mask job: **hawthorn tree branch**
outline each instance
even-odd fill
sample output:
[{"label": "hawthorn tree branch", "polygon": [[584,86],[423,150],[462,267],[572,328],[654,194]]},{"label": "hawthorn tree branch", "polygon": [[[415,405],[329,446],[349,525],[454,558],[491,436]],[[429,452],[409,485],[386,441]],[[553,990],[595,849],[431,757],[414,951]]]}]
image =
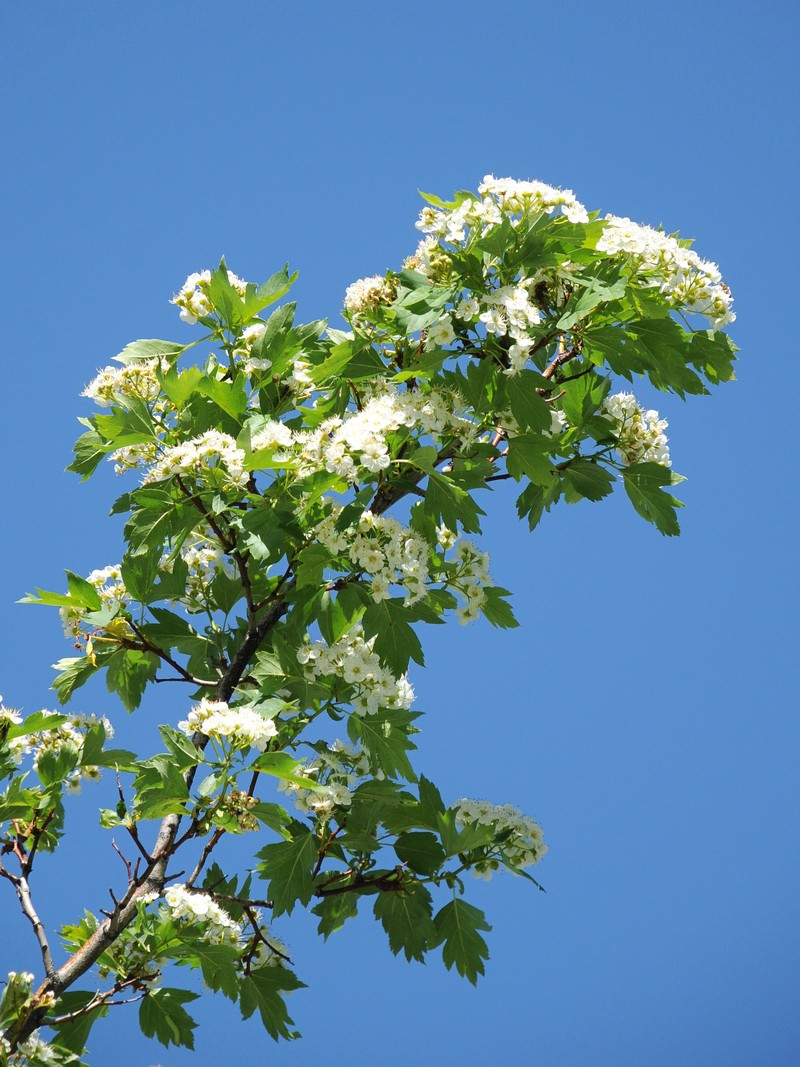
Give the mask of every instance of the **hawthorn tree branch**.
[{"label": "hawthorn tree branch", "polygon": [[13,885],[23,912],[31,924],[39,946],[46,976],[50,978],[56,971],[45,928],[33,904],[29,884],[25,874],[15,875],[8,871],[0,863],[0,875],[8,880]]}]

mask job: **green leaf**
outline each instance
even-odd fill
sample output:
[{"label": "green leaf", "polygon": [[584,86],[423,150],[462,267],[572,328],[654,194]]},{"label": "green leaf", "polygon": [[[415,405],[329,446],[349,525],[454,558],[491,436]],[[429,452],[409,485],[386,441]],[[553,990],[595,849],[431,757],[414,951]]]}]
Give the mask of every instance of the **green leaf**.
[{"label": "green leaf", "polygon": [[292,836],[290,840],[265,846],[257,855],[261,862],[258,867],[259,876],[268,882],[267,896],[273,905],[272,913],[275,918],[284,913],[290,914],[298,901],[305,906],[310,902],[314,891],[312,871],[316,858],[316,840],[305,826],[295,821],[291,825]]},{"label": "green leaf", "polygon": [[158,356],[165,356],[170,359],[179,355],[190,346],[157,339],[141,339],[128,343],[118,355],[114,357],[115,361],[126,364]]},{"label": "green leaf", "polygon": [[211,990],[222,992],[228,999],[236,1001],[239,991],[239,982],[236,966],[242,951],[235,946],[223,944],[210,944],[199,938],[190,944],[185,943],[169,950],[170,957],[184,962],[192,967],[201,969],[205,985]]},{"label": "green leaf", "polygon": [[89,729],[85,736],[81,752],[80,761],[81,766],[117,767],[122,770],[133,770],[137,758],[135,753],[127,750],[117,749],[107,749],[103,748],[106,737],[105,730],[101,724]]},{"label": "green leaf", "polygon": [[79,752],[70,747],[65,746],[60,748],[45,748],[39,752],[36,767],[37,774],[42,784],[47,787],[64,781],[71,772],[78,766]]},{"label": "green leaf", "polygon": [[542,376],[531,370],[525,370],[508,378],[507,384],[508,396],[512,414],[522,430],[549,431],[551,427],[551,409],[546,400],[535,391],[542,383]]},{"label": "green leaf", "polygon": [[158,728],[162,741],[173,759],[176,767],[181,771],[206,762],[203,752],[195,746],[190,737],[184,733],[165,724],[161,724]]},{"label": "green leaf", "polygon": [[318,932],[327,940],[330,935],[342,927],[347,920],[356,916],[358,904],[357,894],[343,893],[326,897],[312,909],[312,913],[319,917]]},{"label": "green leaf", "polygon": [[682,502],[664,491],[662,487],[676,484],[683,479],[662,465],[654,463],[640,463],[623,468],[623,478],[626,491],[636,511],[648,521],[654,523],[659,531],[666,536],[679,536],[680,530],[676,514],[676,509],[684,506]]},{"label": "green leaf", "polygon": [[56,692],[60,703],[64,704],[68,702],[75,690],[83,686],[100,667],[99,663],[94,663],[85,656],[63,658],[52,665],[54,669],[60,672],[54,680],[52,687]]},{"label": "green leaf", "polygon": [[154,679],[160,662],[158,657],[152,653],[131,649],[119,649],[106,660],[107,674],[106,680],[108,690],[118,694],[126,710],[132,712],[138,707],[147,684]]},{"label": "green leaf", "polygon": [[492,928],[487,924],[483,912],[462,900],[456,898],[440,910],[434,918],[434,923],[439,934],[444,939],[443,950],[443,959],[448,970],[455,966],[460,975],[467,978],[474,986],[477,982],[477,976],[485,974],[484,961],[489,958],[488,948],[479,931],[488,931]]},{"label": "green leaf", "polygon": [[[447,475],[430,470],[423,508],[438,522],[442,523],[455,532],[460,524],[466,532],[480,533],[479,515],[485,514],[470,494]],[[418,459],[419,453],[413,458]]]},{"label": "green leaf", "polygon": [[428,949],[439,940],[439,933],[432,919],[431,895],[420,882],[403,881],[396,891],[384,891],[375,899],[374,910],[375,917],[380,920],[388,936],[390,949],[396,955],[402,950],[408,961],[415,959],[423,963]]},{"label": "green leaf", "polygon": [[161,818],[169,814],[183,814],[187,812],[186,802],[189,798],[188,787],[172,755],[159,754],[138,765],[138,772],[134,781],[135,796],[134,808],[141,819]]},{"label": "green leaf", "polygon": [[[57,1046],[79,1055],[84,1051],[89,1034],[94,1022],[108,1014],[108,1005],[102,1005],[67,1023],[54,1027],[56,1035],[52,1042]],[[81,1011],[95,998],[97,991],[73,990],[62,993],[52,1010],[55,1016],[65,1016]],[[47,1026],[54,1026],[48,1020]]]},{"label": "green leaf", "polygon": [[199,383],[203,377],[203,372],[199,367],[191,366],[180,372],[176,368],[172,368],[165,374],[159,373],[158,377],[161,389],[178,410],[182,408],[197,389]]},{"label": "green leaf", "polygon": [[4,735],[9,740],[45,730],[54,729],[67,721],[67,716],[45,711],[39,711],[29,715],[19,724],[10,723]]},{"label": "green leaf", "polygon": [[122,579],[126,589],[133,599],[142,604],[147,604],[153,599],[158,599],[157,595],[154,591],[154,586],[161,572],[160,565],[162,554],[160,546],[152,548],[141,549],[137,552],[125,554],[120,564]]},{"label": "green leaf", "polygon": [[293,302],[289,302],[273,312],[267,320],[264,333],[254,342],[251,355],[258,360],[268,359],[274,363],[278,358],[285,346],[289,336],[294,318],[297,305]]},{"label": "green leaf", "polygon": [[614,481],[613,475],[607,470],[596,463],[585,459],[570,461],[570,465],[563,470],[563,477],[578,499],[584,498],[594,501],[598,501],[612,492]]},{"label": "green leaf", "polygon": [[69,593],[74,603],[91,611],[95,611],[101,609],[101,601],[96,588],[84,578],[68,570],[66,572]]},{"label": "green leaf", "polygon": [[509,442],[509,449],[506,461],[509,474],[519,482],[526,475],[533,483],[546,487],[554,481],[552,462],[549,453],[554,444],[551,439],[538,434],[523,434],[513,437]]},{"label": "green leaf", "polygon": [[453,296],[452,289],[429,285],[403,292],[393,306],[396,323],[405,334],[413,333],[430,325],[440,317],[446,304]]},{"label": "green leaf", "polygon": [[445,860],[445,852],[436,836],[430,832],[419,831],[402,834],[396,839],[394,846],[396,852],[401,861],[407,864],[416,873],[430,876],[439,870]]},{"label": "green leaf", "polygon": [[163,1045],[167,1047],[171,1044],[194,1049],[194,1041],[192,1031],[198,1025],[181,1006],[198,998],[198,994],[185,990],[165,987],[163,988],[150,988],[140,1004],[139,1015],[140,1028],[146,1037],[154,1037]]},{"label": "green leaf", "polygon": [[289,275],[288,263],[257,288],[252,287],[253,291],[248,287],[243,310],[245,321],[260,311],[283,297],[289,290],[298,277],[298,271]]},{"label": "green leaf", "polygon": [[267,1032],[277,1041],[279,1038],[294,1039],[300,1036],[297,1032],[289,1029],[294,1024],[287,1011],[283,994],[306,987],[292,971],[283,966],[255,968],[241,983],[240,992],[240,1005],[243,1019],[250,1018],[257,1008]]},{"label": "green leaf", "polygon": [[95,429],[91,429],[81,435],[74,444],[73,449],[76,458],[66,469],[82,476],[82,481],[88,479],[108,452],[113,450],[114,445],[107,442]]},{"label": "green leaf", "polygon": [[400,676],[406,672],[411,659],[424,667],[424,657],[419,638],[408,622],[409,613],[403,602],[397,598],[368,604],[362,622],[366,638],[375,637],[374,650],[396,676]]},{"label": "green leaf", "polygon": [[386,709],[373,714],[361,716],[353,714],[348,719],[348,734],[353,743],[360,740],[380,769],[390,778],[398,775],[408,781],[416,781],[416,775],[406,753],[417,748],[411,740],[408,733],[415,732],[411,724],[420,714],[398,709]]},{"label": "green leaf", "polygon": [[252,769],[269,774],[282,780],[300,786],[304,789],[314,791],[322,788],[314,780],[299,773],[304,765],[303,761],[295,759],[286,752],[264,752],[252,765]]},{"label": "green leaf", "polygon": [[491,625],[500,628],[514,628],[519,625],[511,606],[505,598],[512,595],[509,591],[499,587],[494,586],[483,589],[487,599],[481,611]]},{"label": "green leaf", "polygon": [[241,519],[241,528],[244,534],[243,543],[253,558],[260,561],[277,561],[286,553],[288,545],[288,539],[283,523],[293,523],[293,517],[288,510],[266,504],[246,512]]},{"label": "green leaf", "polygon": [[245,391],[245,381],[243,375],[238,375],[230,381],[222,381],[204,376],[197,384],[197,391],[208,397],[223,411],[234,419],[237,423],[241,423],[247,407],[247,397]]}]

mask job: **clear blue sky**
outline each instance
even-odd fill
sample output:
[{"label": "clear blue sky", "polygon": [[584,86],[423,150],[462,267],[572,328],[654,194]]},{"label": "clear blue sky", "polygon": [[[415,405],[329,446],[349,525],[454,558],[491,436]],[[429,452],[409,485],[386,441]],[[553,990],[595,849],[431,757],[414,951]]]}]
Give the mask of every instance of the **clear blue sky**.
[{"label": "clear blue sky", "polygon": [[[486,172],[569,186],[586,205],[696,237],[699,253],[719,262],[737,298],[734,337],[743,351],[737,381],[710,398],[661,398],[676,468],[687,476],[682,539],[665,541],[621,499],[563,509],[532,536],[516,522],[510,494],[496,492],[486,530],[496,581],[513,589],[522,627],[512,633],[454,626],[427,633],[428,667],[413,676],[424,725],[419,763],[451,800],[464,794],[512,802],[542,821],[551,850],[538,871],[546,896],[508,875],[474,888],[493,925],[489,976],[474,990],[434,961],[423,969],[393,958],[369,913],[323,945],[302,918],[279,927],[309,988],[291,999],[304,1042],[275,1048],[255,1023],[241,1024],[230,1006],[203,1000],[196,1062],[346,1063],[481,1065],[491,1060],[541,1067],[790,1067],[800,1062],[798,864],[795,397],[797,198],[797,5],[786,3],[451,3],[275,3],[248,1],[43,3],[6,5],[0,15],[3,169],[4,506],[0,532],[3,695],[29,711],[52,702],[50,662],[69,653],[54,613],[12,603],[34,585],[60,589],[64,567],[83,573],[119,558],[120,528],[106,513],[120,486],[109,471],[85,487],[65,473],[86,382],[134,337],[189,338],[168,300],[190,272],[214,265],[222,252],[239,275],[261,281],[287,259],[300,270],[300,315],[335,317],[348,283],[397,264],[416,242],[417,187],[440,194],[475,186]],[[42,862],[37,885],[45,918],[54,924],[104,906],[104,887],[121,874],[106,835],[60,864]],[[143,1042],[132,1017],[122,1010],[92,1038],[93,1065],[181,1067],[193,1057]],[[75,709],[109,714],[123,739],[150,744],[158,717],[181,718],[187,708],[162,692],[132,721],[99,686],[81,692]],[[7,886],[0,886],[0,970],[36,968],[35,946]],[[76,830],[88,834],[103,790],[86,787],[73,816]]]}]

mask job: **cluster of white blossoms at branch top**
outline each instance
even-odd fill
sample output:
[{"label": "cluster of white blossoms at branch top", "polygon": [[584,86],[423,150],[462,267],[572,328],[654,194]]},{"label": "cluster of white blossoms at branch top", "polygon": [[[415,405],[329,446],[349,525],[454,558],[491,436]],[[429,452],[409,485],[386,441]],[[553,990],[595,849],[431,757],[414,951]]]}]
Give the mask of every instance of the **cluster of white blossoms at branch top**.
[{"label": "cluster of white blossoms at branch top", "polygon": [[382,664],[378,655],[373,650],[374,638],[365,641],[362,627],[358,625],[330,646],[323,641],[310,642],[301,646],[297,653],[298,662],[304,667],[305,676],[310,680],[332,675],[339,678],[354,690],[351,701],[357,714],[373,713],[383,708],[409,709],[414,699],[414,691],[406,675],[398,679]]},{"label": "cluster of white blossoms at branch top", "polygon": [[714,329],[720,329],[736,320],[732,310],[733,298],[729,289],[723,282],[717,265],[704,260],[695,252],[664,232],[634,223],[630,219],[609,215],[606,219],[603,233],[596,245],[597,250],[612,256],[630,256],[637,272],[650,285],[657,286],[674,307],[707,317]]},{"label": "cluster of white blossoms at branch top", "polygon": [[[180,291],[169,301],[180,308],[180,318],[190,325],[211,314],[213,310],[208,294],[208,289],[211,279],[211,273],[208,269],[190,274]],[[228,271],[228,280],[240,297],[245,297],[247,283],[238,277],[233,272]]]},{"label": "cluster of white blossoms at branch top", "polygon": [[190,889],[183,884],[176,884],[168,887],[164,894],[169,917],[177,922],[201,926],[203,939],[212,944],[230,944],[238,946],[241,942],[242,927],[208,894]]},{"label": "cluster of white blossoms at branch top", "polygon": [[479,197],[466,197],[452,209],[423,208],[416,226],[422,231],[453,245],[465,244],[472,234],[480,234],[507,219],[515,226],[523,217],[541,214],[551,214],[559,208],[570,222],[588,222],[588,214],[584,206],[577,201],[571,190],[560,190],[539,181],[520,181],[509,178],[498,179],[488,174],[478,188]]},{"label": "cluster of white blossoms at branch top", "polygon": [[346,291],[344,301],[345,311],[356,317],[365,312],[373,310],[382,305],[391,304],[396,295],[396,283],[393,279],[377,275],[360,279],[350,285]]},{"label": "cluster of white blossoms at branch top", "polygon": [[368,510],[362,514],[357,525],[338,530],[336,524],[343,508],[333,501],[329,514],[315,529],[316,539],[332,552],[346,554],[354,565],[370,575],[370,593],[376,602],[390,598],[392,584],[403,585],[406,604],[413,604],[426,595],[429,575],[428,558],[429,547],[425,541],[393,518],[375,515]]},{"label": "cluster of white blossoms at branch top", "polygon": [[109,407],[119,395],[136,398],[146,403],[155,402],[160,396],[160,387],[156,372],[160,364],[158,357],[135,361],[120,367],[108,366],[100,370],[95,378],[86,386],[81,395],[93,400],[98,406]]},{"label": "cluster of white blossoms at branch top", "polygon": [[[122,578],[120,565],[116,564],[92,571],[86,579],[97,591],[101,604],[101,608],[112,610],[123,607],[127,600],[128,594]],[[64,606],[58,610],[66,638],[77,638],[81,633],[87,610],[73,606]]]},{"label": "cluster of white blossoms at branch top", "polygon": [[236,748],[256,748],[263,752],[269,741],[277,735],[277,729],[274,722],[248,707],[230,707],[225,701],[217,701],[201,698],[200,702],[192,708],[186,719],[178,723],[178,728],[190,736],[197,732],[220,741],[226,741]]},{"label": "cluster of white blossoms at branch top", "polygon": [[210,430],[194,438],[166,448],[151,468],[144,474],[143,485],[177,475],[199,477],[222,474],[226,487],[243,488],[248,480],[248,472],[244,469],[245,453],[237,447],[234,439],[229,435],[217,430]]},{"label": "cluster of white blossoms at branch top", "polygon": [[[316,759],[306,764],[300,772],[301,776],[318,783],[315,790],[305,790],[298,783],[282,782],[279,786],[280,790],[294,797],[296,806],[300,811],[326,821],[336,808],[348,808],[352,801],[352,791],[358,779],[371,774],[370,762],[366,753],[337,740],[321,752]],[[383,778],[383,772],[378,772],[376,777]]]},{"label": "cluster of white blossoms at branch top", "polygon": [[515,807],[509,804],[497,806],[483,800],[474,800],[462,798],[453,805],[456,815],[456,824],[460,828],[471,822],[491,828],[500,840],[489,848],[489,855],[477,863],[473,869],[473,874],[488,879],[502,864],[518,870],[536,864],[548,850],[544,843],[542,828],[530,817],[523,814]]},{"label": "cluster of white blossoms at branch top", "polygon": [[657,410],[643,410],[632,393],[623,392],[605,399],[600,414],[611,421],[617,440],[616,452],[626,465],[647,462],[658,463],[666,467],[671,467],[668,439],[664,432],[668,425],[667,420],[660,419]]}]

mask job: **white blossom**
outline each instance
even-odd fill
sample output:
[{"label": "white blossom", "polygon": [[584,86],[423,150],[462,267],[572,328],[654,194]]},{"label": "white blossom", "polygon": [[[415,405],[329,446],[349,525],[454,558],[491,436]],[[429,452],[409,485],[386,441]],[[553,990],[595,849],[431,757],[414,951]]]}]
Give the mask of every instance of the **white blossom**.
[{"label": "white blossom", "polygon": [[379,275],[360,279],[348,286],[345,294],[344,303],[345,310],[353,316],[357,316],[383,305],[391,304],[396,294],[396,287],[391,280]]},{"label": "white blossom", "polygon": [[660,419],[657,410],[643,410],[632,393],[622,392],[606,399],[600,413],[611,422],[617,441],[616,451],[625,465],[646,462],[659,463],[666,467],[671,466],[667,437],[664,432],[668,425],[666,420]]},{"label": "white blossom", "polygon": [[729,288],[723,282],[717,265],[701,259],[699,255],[668,234],[633,222],[628,218],[607,215],[603,232],[596,245],[597,250],[614,257],[630,257],[639,278],[646,284],[658,288],[676,308],[705,316],[716,331],[736,320],[732,309],[733,299]]},{"label": "white blossom", "polygon": [[165,889],[164,896],[170,918],[178,922],[200,927],[205,940],[212,944],[240,944],[242,931],[241,925],[235,920],[208,894],[190,889],[183,884],[175,884]]},{"label": "white blossom", "polygon": [[531,817],[522,814],[519,809],[509,804],[496,806],[484,800],[473,800],[462,798],[452,806],[456,812],[456,824],[460,828],[471,822],[490,827],[501,840],[490,851],[488,856],[476,863],[474,874],[487,878],[504,863],[514,870],[519,870],[537,863],[547,851],[541,828]]},{"label": "white blossom", "polygon": [[256,748],[263,752],[268,742],[277,735],[277,728],[274,722],[250,708],[244,707],[230,707],[225,701],[213,701],[204,697],[191,710],[186,719],[178,723],[178,728],[190,736],[197,732],[219,740],[226,740],[235,748]]},{"label": "white blossom", "polygon": [[154,402],[160,396],[160,386],[156,373],[161,361],[156,357],[140,360],[118,367],[109,366],[100,370],[95,378],[86,386],[81,395],[89,398],[102,407],[109,407],[119,395],[137,398],[145,402]]},{"label": "white blossom", "polygon": [[415,695],[406,675],[398,679],[382,664],[378,655],[373,651],[374,639],[365,640],[362,627],[358,625],[329,646],[323,641],[312,642],[298,650],[297,659],[304,667],[304,673],[311,680],[328,675],[337,676],[354,689],[352,702],[356,713],[362,715],[374,713],[383,708],[409,709]]},{"label": "white blossom", "polygon": [[202,434],[165,449],[151,469],[145,474],[144,484],[178,475],[202,476],[211,472],[221,472],[228,487],[243,488],[247,482],[248,472],[244,469],[245,453],[237,447],[234,438],[217,430],[209,430]]}]

